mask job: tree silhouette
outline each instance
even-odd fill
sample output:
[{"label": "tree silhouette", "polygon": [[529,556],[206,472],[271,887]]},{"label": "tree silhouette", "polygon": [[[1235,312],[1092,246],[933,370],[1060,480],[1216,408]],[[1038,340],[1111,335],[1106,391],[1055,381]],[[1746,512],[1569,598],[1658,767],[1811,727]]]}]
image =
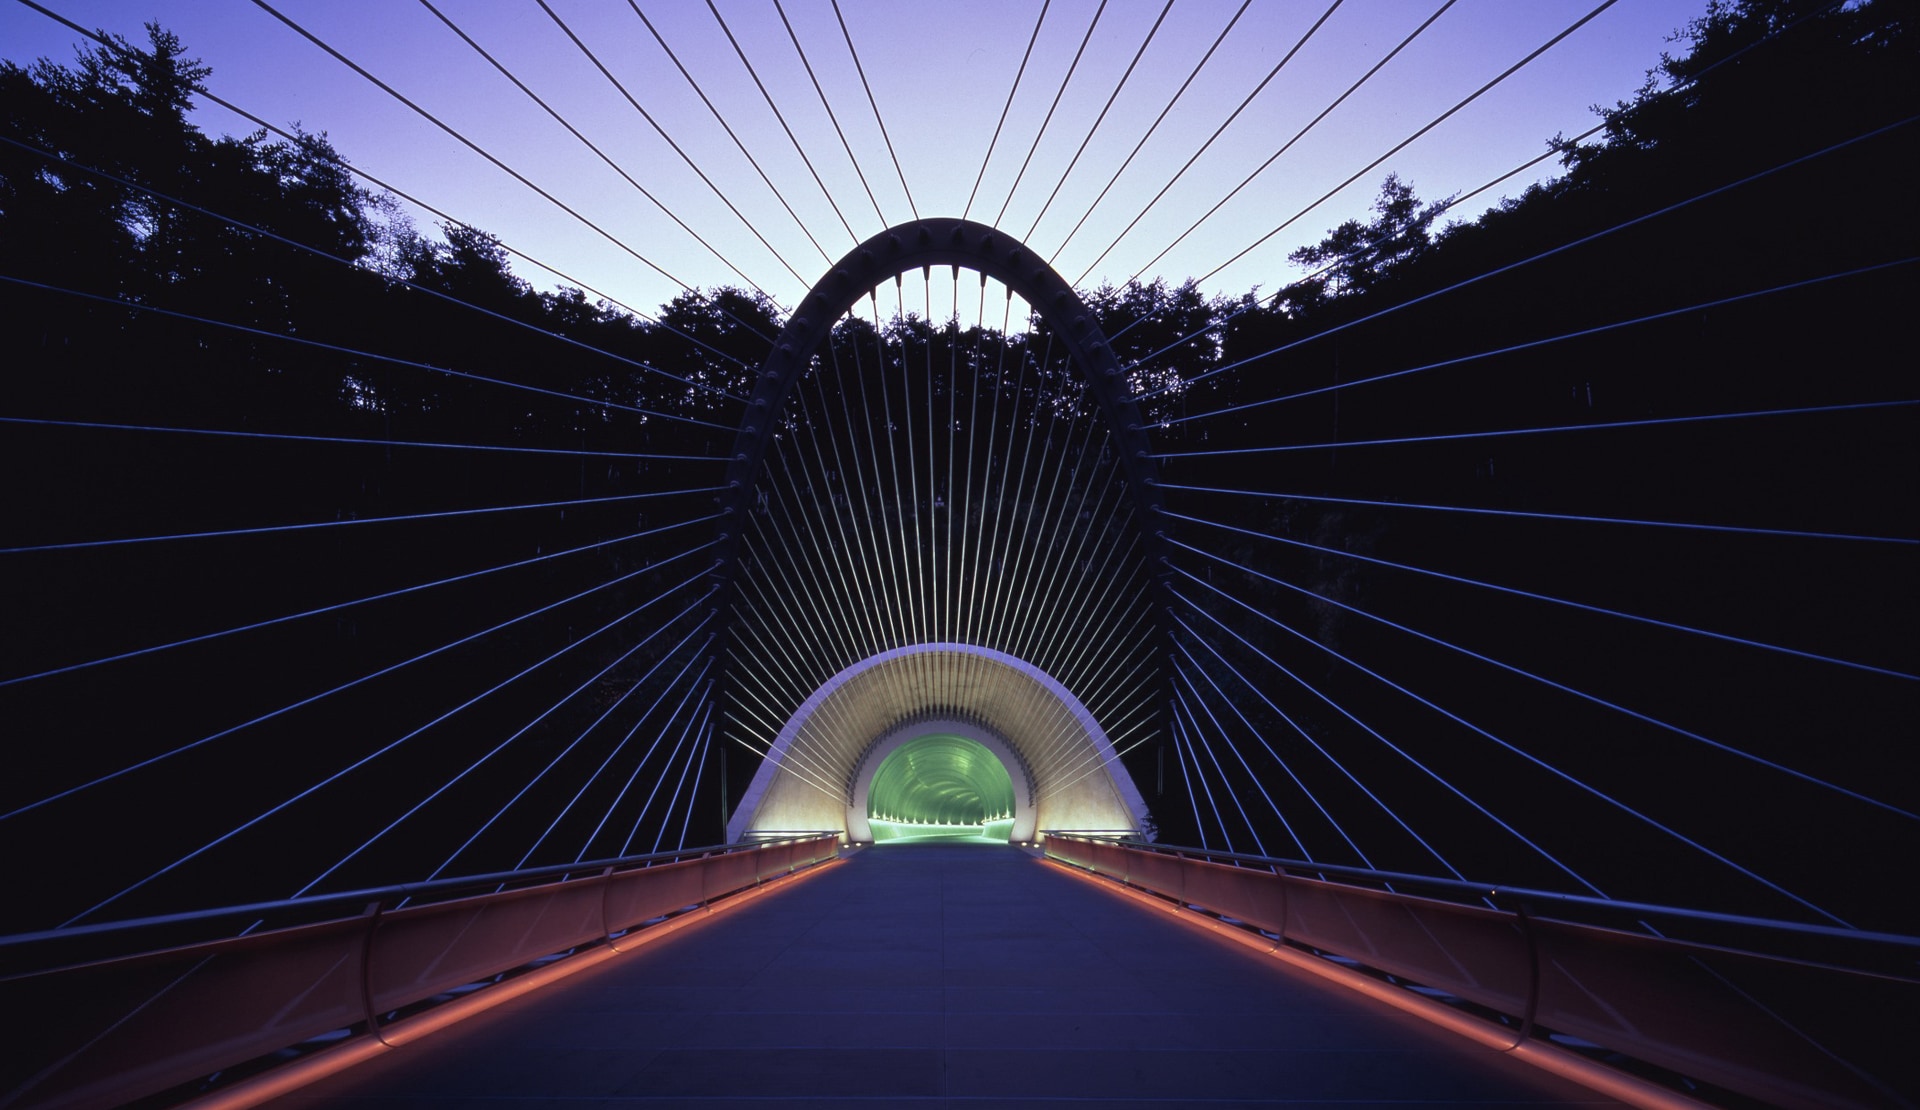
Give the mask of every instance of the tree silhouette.
[{"label": "tree silhouette", "polygon": [[1323,272],[1294,286],[1289,292],[1296,310],[1308,311],[1331,297],[1369,293],[1393,274],[1423,256],[1431,245],[1430,226],[1450,202],[1421,203],[1412,185],[1389,173],[1370,209],[1375,215],[1371,221],[1348,220],[1333,228],[1320,243],[1296,249],[1288,255],[1289,260],[1304,267],[1324,268]]}]

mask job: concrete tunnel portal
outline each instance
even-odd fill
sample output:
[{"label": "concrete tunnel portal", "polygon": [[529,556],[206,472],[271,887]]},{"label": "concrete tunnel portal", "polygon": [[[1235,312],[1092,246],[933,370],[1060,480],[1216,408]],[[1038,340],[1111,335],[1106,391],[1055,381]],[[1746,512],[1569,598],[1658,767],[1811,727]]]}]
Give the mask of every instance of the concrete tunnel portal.
[{"label": "concrete tunnel portal", "polygon": [[946,643],[896,648],[849,666],[817,689],[781,728],[729,822],[730,841],[784,832],[834,829],[848,843],[882,843],[930,838],[1030,843],[1049,830],[1139,833],[1146,827],[1146,806],[1106,734],[1074,695],[1045,672],[1013,656],[973,645]]}]

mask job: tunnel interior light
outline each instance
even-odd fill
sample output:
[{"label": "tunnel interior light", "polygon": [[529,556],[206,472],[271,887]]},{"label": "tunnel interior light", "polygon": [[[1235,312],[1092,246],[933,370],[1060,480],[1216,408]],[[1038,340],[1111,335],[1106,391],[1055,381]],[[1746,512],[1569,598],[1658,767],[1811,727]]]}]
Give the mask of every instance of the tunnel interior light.
[{"label": "tunnel interior light", "polygon": [[945,733],[933,733],[913,739],[890,753],[875,771],[868,794],[868,820],[876,844],[914,840],[1009,842],[1014,820],[1014,793],[1011,775],[993,752],[973,739]]}]

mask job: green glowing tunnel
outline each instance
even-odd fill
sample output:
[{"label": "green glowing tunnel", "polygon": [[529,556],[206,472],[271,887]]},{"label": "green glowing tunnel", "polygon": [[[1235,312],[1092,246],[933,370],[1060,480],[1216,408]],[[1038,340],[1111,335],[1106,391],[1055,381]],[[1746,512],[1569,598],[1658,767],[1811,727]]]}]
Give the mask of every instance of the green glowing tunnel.
[{"label": "green glowing tunnel", "polygon": [[867,814],[871,822],[889,827],[884,833],[876,826],[876,836],[899,836],[911,829],[974,828],[1006,838],[1015,803],[1013,782],[1001,760],[983,744],[963,736],[936,733],[917,737],[889,753],[875,771],[869,788]]}]

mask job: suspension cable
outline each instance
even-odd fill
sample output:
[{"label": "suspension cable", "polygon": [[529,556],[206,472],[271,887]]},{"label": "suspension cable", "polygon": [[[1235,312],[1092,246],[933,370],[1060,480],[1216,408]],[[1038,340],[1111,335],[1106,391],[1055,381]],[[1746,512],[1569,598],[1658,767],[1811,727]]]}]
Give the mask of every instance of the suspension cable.
[{"label": "suspension cable", "polygon": [[[638,101],[566,22],[543,0],[534,0],[576,47],[659,135],[785,269],[804,286],[807,281],[765,238],[752,221],[748,219]],[[772,303],[779,303],[768,293],[755,284],[756,289]],[[253,0],[261,4],[265,0]]]},{"label": "suspension cable", "polygon": [[[674,65],[736,146],[823,259],[830,265],[835,261],[818,242],[805,221],[796,212],[741,140],[726,119],[714,105],[657,29],[641,10],[635,0],[627,0],[629,7],[646,27]],[[718,19],[718,11],[708,4]],[[726,37],[732,42],[732,36],[729,30]],[[726,30],[724,20],[721,27]]]},{"label": "suspension cable", "polygon": [[[899,366],[901,373],[901,426],[906,432],[906,456],[909,461],[905,501],[895,500],[910,513],[912,521],[911,539],[914,581],[919,588],[920,637],[925,643],[937,640],[933,630],[933,583],[926,564],[927,544],[922,542],[921,525],[926,514],[921,511],[918,499],[918,454],[914,436],[915,412],[912,395],[913,370],[909,345],[911,332],[907,325],[901,277],[897,274],[894,279],[897,306],[895,322],[899,338]],[[893,444],[889,438],[890,458]],[[929,340],[928,349],[930,358],[931,344]],[[893,423],[890,411],[889,424]]]},{"label": "suspension cable", "polygon": [[0,679],[1,688],[112,663],[270,627],[309,617],[336,612],[376,601],[385,600],[508,570],[536,564],[629,541],[669,530],[719,519],[724,514],[715,513],[625,535],[463,573],[227,628],[21,675]]},{"label": "suspension cable", "polygon": [[[451,866],[456,859],[550,772],[569,754],[573,751],[601,724],[636,692],[671,658],[715,618],[711,611],[697,623],[676,643],[665,651],[641,677],[633,681],[593,722],[588,725],[569,743],[564,747],[539,771],[526,781],[512,797],[484,822],[428,876],[428,881],[438,878]],[[555,708],[587,688],[618,666],[625,662],[667,628],[692,611],[691,607],[662,624],[661,628],[640,641],[623,653],[567,698],[556,704]],[[535,852],[592,782],[590,777],[580,789],[516,863],[511,870],[520,870],[525,868]],[[699,657],[697,651],[688,658],[681,671],[656,700],[655,707],[665,696]],[[531,727],[531,723],[501,745],[501,748]],[[433,799],[431,795],[408,813],[415,812]],[[475,769],[493,753],[489,754],[469,767],[468,771]],[[458,780],[457,776],[440,789],[445,789]],[[652,707],[642,716],[642,720],[651,713]],[[713,636],[710,632],[707,643],[711,643]]]},{"label": "suspension cable", "polygon": [[[726,359],[739,361],[672,326],[632,307],[557,268],[506,243],[499,242],[502,249],[565,282],[590,293],[634,316],[658,324]],[[346,161],[330,149],[324,152],[328,164],[410,203],[449,224],[471,226],[444,210]],[[302,145],[305,139],[205,89],[194,89],[195,93],[203,99],[290,143]],[[18,1],[115,54],[123,54],[126,50],[118,42],[85,28],[46,8],[34,0]],[[694,288],[646,258],[628,249],[639,261],[684,290],[692,292]],[[735,400],[743,400],[712,384],[690,383],[704,392],[716,392]]]},{"label": "suspension cable", "polygon": [[[267,0],[251,1],[294,31],[468,148],[622,250],[646,264],[653,264],[617,238],[515,169],[433,115],[413,101],[271,6]],[[663,270],[658,272],[679,284],[678,280]]]},{"label": "suspension cable", "polygon": [[1022,241],[1030,241],[1036,229],[1083,155],[1172,8],[1174,0],[1168,0],[1158,16],[1065,169],[1059,175],[1053,189],[1023,236]]},{"label": "suspension cable", "polygon": [[[1365,857],[1345,830],[1301,779],[1289,763],[1278,755],[1261,731],[1250,721],[1232,698],[1228,697],[1213,678],[1184,645],[1175,640],[1175,645],[1192,668],[1204,678],[1220,703],[1226,706],[1283,770],[1294,784],[1347,845],[1360,857]],[[1315,862],[1312,852],[1276,804],[1276,814],[1307,862]],[[1175,676],[1193,692],[1196,700],[1203,700],[1203,693],[1194,684],[1186,668],[1181,668],[1176,658],[1173,669]]]},{"label": "suspension cable", "polygon": [[1342,4],[1345,0],[1334,1],[1293,45],[1282,58],[1203,143],[1164,186],[1141,209],[1113,240],[1086,268],[1073,284],[1079,286],[1085,279],[1186,173],[1200,157],[1296,55]]},{"label": "suspension cable", "polygon": [[1184,742],[1183,723],[1177,714],[1170,714],[1170,733],[1173,738],[1182,781],[1186,787],[1194,820],[1195,830],[1201,840],[1202,850],[1209,850],[1210,846],[1207,840],[1206,823],[1202,818],[1193,789],[1195,773],[1188,773]]},{"label": "suspension cable", "polygon": [[[1214,826],[1226,844],[1228,853],[1234,851],[1233,843],[1200,762],[1193,735],[1197,728],[1183,704],[1176,701],[1172,707],[1174,711],[1170,716],[1176,735],[1183,735],[1193,762],[1194,770],[1214,816]],[[1207,847],[1203,834],[1203,848]]]},{"label": "suspension cable", "polygon": [[[1293,716],[1282,709],[1256,684],[1237,667],[1209,640],[1188,627],[1187,632],[1202,646],[1249,692],[1257,698],[1272,712],[1325,759],[1389,818],[1402,825],[1403,831],[1408,831],[1397,814],[1315,738],[1313,734],[1296,721]],[[1332,817],[1330,813],[1322,809],[1323,813],[1366,867],[1375,868],[1368,856]],[[1304,689],[1315,690],[1287,668],[1280,667],[1281,672]],[[1264,736],[1256,729],[1255,734],[1271,754],[1285,765],[1285,761],[1267,744]],[[1229,704],[1233,704],[1233,698],[1222,695]],[[1206,668],[1202,667],[1201,674],[1207,674]],[[1320,808],[1316,799],[1316,808]]]},{"label": "suspension cable", "polygon": [[962,219],[969,219],[972,205],[977,198],[978,192],[1023,77],[1052,0],[1042,0],[1038,17],[1003,107],[966,204],[963,209]]},{"label": "suspension cable", "polygon": [[[1444,287],[1342,323],[1272,349],[1257,357],[1267,357],[1384,317],[1427,301],[1554,256],[1722,194],[1920,121],[1920,115],[1914,115],[1868,131],[1633,218],[1511,263],[1506,264]],[[1198,375],[1178,385],[1185,386],[1253,361],[1249,359]],[[1148,399],[1175,387],[1165,386],[1136,396],[1136,400]]]},{"label": "suspension cable", "polygon": [[[843,572],[842,560],[835,557],[831,544],[823,548],[816,529],[804,529],[813,557],[794,560],[785,540],[787,533],[802,530],[785,498],[771,498],[779,503],[786,525],[780,533],[783,550],[787,550],[789,560],[805,565],[814,588],[803,592],[816,595],[808,600],[818,603],[822,599],[832,599],[835,620],[822,620],[820,625],[839,635],[836,650],[851,655],[861,635],[860,608],[851,600],[857,596]],[[776,443],[775,454],[795,498],[800,497],[800,484],[787,463],[784,447]],[[815,491],[813,502],[815,514],[833,516],[836,528],[844,535],[836,507],[829,502],[823,505]],[[830,567],[837,582],[831,584],[822,575],[822,567]],[[817,489],[808,475],[809,490]]]},{"label": "suspension cable", "polygon": [[1906,818],[1920,822],[1920,813],[1915,813],[1709,737],[1607,699],[1392,620],[1322,593],[1265,573],[1206,550],[1169,537],[1169,543],[1231,569],[1242,572],[1321,603],[1325,603],[1393,629],[1655,727],[1750,762]]},{"label": "suspension cable", "polygon": [[716,547],[718,540],[708,542],[597,584],[586,589],[335,686],[161,753],[0,814],[1,822],[180,755],[258,724],[268,721],[446,652],[565,605],[660,569],[689,556]]},{"label": "suspension cable", "polygon": [[1049,265],[1053,265],[1117,182],[1202,70],[1232,29],[1252,4],[1252,0],[1242,0],[1242,3],[1137,143],[1083,213],[1079,220],[1049,257]]},{"label": "suspension cable", "polygon": [[1364,85],[1453,6],[1458,0],[1444,0],[1439,7],[1359,78],[1240,182],[1144,265],[1139,266],[1128,282],[1136,281],[1237,195],[1293,146]]},{"label": "suspension cable", "polygon": [[[879,584],[886,603],[884,609],[891,619],[888,631],[894,641],[888,646],[899,647],[911,642],[905,628],[905,600],[888,545],[879,534],[884,514],[876,516],[874,503],[868,499],[867,474],[861,469],[852,484],[860,498],[860,510],[864,523],[862,565],[881,568],[872,573],[872,578]],[[846,344],[853,355],[854,374],[863,422],[858,426],[866,429],[866,448],[854,441],[853,430],[855,426],[849,394],[855,392],[843,384],[834,391],[839,400],[840,413],[848,428],[848,450],[856,468],[863,457],[871,462],[874,499],[880,498],[881,472],[877,445],[873,444],[873,415],[868,398],[860,345],[857,340]],[[839,343],[836,337],[828,346],[837,384],[845,382],[845,372],[840,363]],[[838,453],[838,441],[835,437],[836,464],[842,467],[842,473],[853,474]],[[824,397],[826,384],[819,381],[818,386]],[[830,429],[836,425],[830,418],[826,423]]]},{"label": "suspension cable", "polygon": [[592,639],[599,634],[625,621],[666,596],[661,594],[587,635],[570,643],[498,684],[434,718],[428,722],[273,806],[66,920],[60,927],[67,928],[233,838],[400,746],[423,732]]},{"label": "suspension cable", "polygon": [[[1722,57],[1677,85],[1661,91],[1660,96],[1671,96],[1696,84],[1708,74],[1739,59],[1751,51],[1774,41],[1802,23],[1839,6],[1845,0],[1827,0],[1827,2],[1772,30],[1765,36]],[[1556,155],[1556,149],[1551,148],[1467,192],[1447,198],[1436,205],[1437,216]],[[1603,119],[1565,143],[1566,148],[1574,147],[1609,127],[1609,122]],[[1271,303],[1286,293],[1291,286],[1284,286],[1259,302],[1253,302],[1231,313],[1218,323],[1224,323],[1248,311],[1257,303]],[[1136,367],[1203,334],[1197,332],[1186,336],[1138,360]],[[1108,336],[1110,340],[1129,331],[1149,317],[1143,315]],[[1311,280],[1331,270],[1338,262],[1331,262],[1301,280]]]},{"label": "suspension cable", "polygon": [[190,313],[50,284],[7,274],[0,274],[1,282],[109,305],[134,312],[151,314],[234,332],[273,339],[309,348],[387,363],[578,403],[722,430],[731,430],[728,426],[693,417],[662,412],[491,376],[368,351],[239,323],[214,319]]},{"label": "suspension cable", "polygon": [[857,244],[860,240],[793,131],[738,41],[712,0],[708,0],[708,7],[765,101],[830,206],[852,240]]},{"label": "suspension cable", "polygon": [[197,428],[0,415],[0,424],[84,430],[119,431],[355,446],[399,447],[544,455],[567,457],[712,463],[726,461],[712,456],[604,451],[512,445],[480,444],[359,437],[348,437],[226,429]]},{"label": "suspension cable", "polygon": [[[1920,262],[1920,256],[1908,256],[1730,295],[1675,308],[1596,325],[1428,363],[1279,396],[1177,417],[1168,417],[1158,423],[1172,426],[1365,385],[1510,354],[1719,308],[1777,294],[1810,288],[1836,281],[1871,274]],[[1223,371],[1238,367],[1252,358],[1219,369]],[[1275,351],[1252,357],[1263,359]]]},{"label": "suspension cable", "polygon": [[[1447,782],[1320,690],[1241,637],[1205,608],[1175,589],[1173,595],[1195,612],[1205,617],[1283,673],[1290,679],[1387,747],[1405,758],[1442,785],[1452,787]],[[1350,782],[1367,794],[1397,826],[1430,854],[1449,874],[1461,879],[1465,878],[1438,849],[1422,836],[1396,811],[1308,736],[1310,742],[1343,772]],[[1249,689],[1253,690],[1272,707],[1271,703],[1241,671],[1225,658],[1211,642],[1176,613],[1171,617],[1187,634],[1202,644]],[[1456,794],[1551,861],[1558,863],[1549,855],[1460,793],[1454,790]]]},{"label": "suspension cable", "polygon": [[1286,226],[1342,190],[1444,122],[1584,26],[1614,4],[1618,0],[1604,0],[1597,6],[1539,47],[1356,172],[1302,212],[1239,251],[1235,255],[1200,277],[1197,282],[1204,283],[1270,239]]},{"label": "suspension cable", "polygon": [[[744,282],[758,290],[758,286],[726,256],[693,229],[674,211],[643,186],[626,170],[480,45],[429,0],[418,1],[511,83],[585,146],[604,163]],[[664,271],[658,271],[690,292],[691,287],[679,282]]]},{"label": "suspension cable", "polygon": [[0,548],[0,555],[84,549],[192,539],[215,539],[316,530],[340,527],[465,517],[509,512],[620,503],[671,496],[720,492],[727,487],[709,486],[629,494],[415,513],[189,532],[52,543]]},{"label": "suspension cable", "polygon": [[1150,456],[1157,459],[1191,457],[1285,453],[1295,451],[1358,447],[1387,446],[1579,432],[1688,425],[1736,420],[1834,414],[1907,408],[1920,405],[1920,399],[1896,399],[1890,400],[1793,407],[1571,424],[1355,440],[1276,445],[1269,447],[1234,448],[1158,453]]},{"label": "suspension cable", "polygon": [[[649,851],[657,854],[664,839],[667,825],[671,820],[672,810],[679,797],[681,788],[685,783],[687,774],[696,762],[692,757],[693,749],[689,748],[689,760],[681,764],[681,775],[676,781],[675,790],[664,808],[662,821],[653,843]],[[690,796],[687,822],[691,820],[692,797]],[[695,791],[697,792],[699,776],[695,776]],[[703,721],[703,734],[710,736]],[[683,824],[682,842],[685,838],[685,828]]]},{"label": "suspension cable", "polygon": [[[666,621],[551,705],[539,713],[334,863],[290,896],[297,898],[306,895],[345,865],[514,743],[540,723],[585,691],[711,597],[711,589],[680,612]],[[434,871],[429,878],[437,878],[458,854],[463,851],[505,811],[504,806],[454,852],[454,856]],[[626,621],[634,614],[629,613],[583,637],[583,641]],[[537,781],[537,776],[522,787],[522,794]],[[509,806],[521,796],[517,793]]]},{"label": "suspension cable", "polygon": [[[1270,855],[1255,825],[1242,804],[1239,791],[1233,788],[1232,778],[1214,751],[1214,745],[1206,739],[1206,730],[1201,727],[1200,720],[1182,689],[1176,685],[1173,692],[1173,708],[1176,716],[1183,716],[1189,727],[1189,744],[1197,738],[1221,781],[1222,791],[1239,814],[1243,825],[1253,839],[1255,853],[1262,856]],[[1218,720],[1208,711],[1208,718],[1225,747],[1237,756],[1238,752],[1219,728]],[[1235,851],[1229,830],[1222,824],[1219,831],[1227,844],[1229,853]]]},{"label": "suspension cable", "polygon": [[[867,545],[865,531],[850,526],[837,505],[832,503],[833,475],[838,475],[841,488],[851,487],[859,493],[862,514],[870,529],[871,517],[866,502],[864,478],[847,468],[836,429],[839,425],[828,411],[817,421],[806,402],[804,390],[795,389],[805,427],[825,427],[834,461],[831,470],[820,450],[819,436],[808,436],[824,484],[829,491],[830,513],[839,541],[835,565],[841,574],[848,597],[882,598],[883,594],[873,562],[876,557]],[[874,615],[874,605],[859,605],[855,608],[865,620],[869,641],[876,645],[886,643],[887,634],[883,621]],[[822,380],[823,368],[817,361],[803,380],[810,380],[818,393],[823,411],[826,405],[825,386]],[[865,595],[847,575],[845,566],[849,553]],[[837,337],[830,333],[827,341],[838,379]],[[847,503],[847,517],[853,514],[853,499],[843,493]],[[845,391],[844,386],[837,390],[845,413]]]},{"label": "suspension cable", "polygon": [[780,0],[773,0],[774,7],[818,96],[860,182],[874,209],[876,217],[882,226],[889,226],[887,221],[856,157],[805,52],[785,12]]},{"label": "suspension cable", "polygon": [[[1205,739],[1205,732],[1199,726],[1199,718],[1181,686],[1174,686],[1174,699],[1178,708],[1183,710],[1206,749],[1208,758],[1220,775],[1224,790],[1254,841],[1255,852],[1263,857],[1273,855],[1267,849],[1255,823],[1246,812],[1240,796],[1241,792],[1232,786],[1232,777],[1218,758],[1213,745]],[[1272,801],[1235,745],[1231,741],[1210,709],[1202,701],[1201,706],[1221,743],[1236,759],[1272,807]]]},{"label": "suspension cable", "polygon": [[[628,778],[575,855],[576,860],[592,858],[591,850],[600,833],[626,796],[632,785],[664,739],[668,729],[697,690],[711,691],[711,679],[702,687],[701,682],[712,668],[713,659],[709,657],[703,661],[701,673],[689,687],[679,702],[663,721],[661,729],[655,733],[652,742],[636,762]],[[636,720],[607,762],[611,761],[637,733],[651,711]],[[596,778],[607,764],[603,763],[602,768],[594,773]],[[671,765],[671,755],[667,761]],[[679,750],[676,744],[675,753]]]},{"label": "suspension cable", "polygon": [[1543,512],[1480,507],[1311,495],[1296,492],[1270,491],[1187,485],[1162,481],[1157,488],[1165,490],[1289,500],[1365,507],[1429,511],[1511,518],[1673,529],[1761,536],[1907,545],[1920,545],[1920,538],[1757,527],[1698,522],[1661,520]]},{"label": "suspension cable", "polygon": [[993,223],[996,227],[1002,222],[1013,197],[1019,186],[1071,80],[1106,7],[1107,0],[1100,0],[1086,32],[1046,113],[1032,143]]},{"label": "suspension cable", "polygon": [[840,10],[838,0],[830,0],[833,10],[880,131],[915,220],[920,219],[918,211],[876,101],[845,20]]},{"label": "suspension cable", "polygon": [[1920,676],[1882,667],[1624,611],[1397,562],[1278,536],[1220,522],[1168,511],[1167,516],[1256,538],[1424,576],[1489,590],[1509,595],[1764,651],[1907,681],[1920,681]]},{"label": "suspension cable", "polygon": [[[1302,633],[1194,576],[1186,575],[1193,581],[1313,646],[1335,659],[1371,677],[1545,771],[1724,865],[1844,928],[1855,928],[1837,916],[1689,837],[1509,742],[1502,739],[1328,646]],[[1176,591],[1176,595],[1200,612],[1206,611]],[[1205,614],[1224,629],[1225,625],[1210,614]]]}]

